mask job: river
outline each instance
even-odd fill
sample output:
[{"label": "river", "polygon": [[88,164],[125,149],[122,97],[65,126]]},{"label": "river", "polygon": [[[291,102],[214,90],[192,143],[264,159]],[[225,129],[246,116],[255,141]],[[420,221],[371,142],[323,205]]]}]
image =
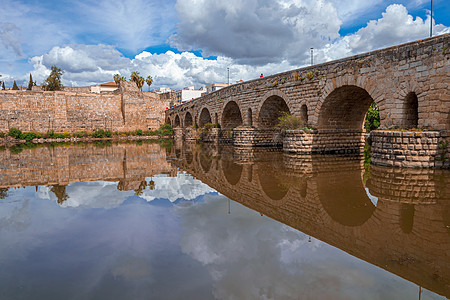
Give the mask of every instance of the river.
[{"label": "river", "polygon": [[238,148],[225,145],[186,143],[168,141],[150,142],[42,145],[0,150],[0,299],[395,299],[444,299],[450,296],[450,171],[435,169],[405,169],[374,166],[358,156],[295,155],[267,148]]}]

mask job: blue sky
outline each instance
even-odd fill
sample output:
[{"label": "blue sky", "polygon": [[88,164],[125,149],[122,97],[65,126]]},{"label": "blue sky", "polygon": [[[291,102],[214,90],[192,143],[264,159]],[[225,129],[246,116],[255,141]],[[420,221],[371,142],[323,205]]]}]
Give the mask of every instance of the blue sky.
[{"label": "blue sky", "polygon": [[[57,65],[64,70],[63,83],[68,86],[82,86],[111,80],[115,72],[125,76],[136,70],[145,76],[152,75],[154,79],[153,89],[165,85],[176,89],[193,84],[197,88],[213,82],[226,82],[228,67],[232,81],[255,79],[260,73],[271,74],[303,66],[309,63],[309,47],[315,47],[315,62],[323,62],[405,42],[428,37],[430,25],[430,1],[416,0],[411,1],[307,0],[113,0],[86,1],[64,0],[59,1],[41,0],[2,0],[0,12],[0,73],[8,86],[15,80],[19,83],[26,83],[30,72],[38,83],[42,82],[49,73],[50,65]],[[433,0],[434,34],[450,33],[450,6],[446,0]]]}]

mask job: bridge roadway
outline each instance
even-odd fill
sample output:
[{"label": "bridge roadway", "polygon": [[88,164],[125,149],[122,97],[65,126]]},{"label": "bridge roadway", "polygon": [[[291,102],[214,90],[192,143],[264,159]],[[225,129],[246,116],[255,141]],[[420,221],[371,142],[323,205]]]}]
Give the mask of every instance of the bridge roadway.
[{"label": "bridge roadway", "polygon": [[450,53],[449,44],[450,34],[438,36],[371,52],[232,85],[166,111],[166,122],[175,126],[177,135],[189,139],[193,127],[203,127],[206,123],[220,124],[219,138],[243,146],[282,145],[283,141],[279,131],[274,128],[282,111],[298,117],[303,125],[314,128],[311,152],[336,152],[360,150],[364,143],[364,135],[363,123],[370,105],[375,102],[379,109],[382,128],[396,127],[413,130],[417,128],[444,131],[444,138],[448,138],[445,132],[450,130]]},{"label": "bridge roadway", "polygon": [[[174,166],[189,173],[227,197],[252,209],[336,247],[350,254],[442,295],[450,298],[450,178],[448,170],[423,169],[402,169],[378,166],[371,166],[370,176],[365,175],[363,162],[360,157],[351,157],[306,155],[302,156],[256,148],[241,148],[218,144],[197,144],[190,142],[179,142],[168,156]],[[375,205],[369,198],[365,189],[364,180],[370,193],[379,199]]]}]

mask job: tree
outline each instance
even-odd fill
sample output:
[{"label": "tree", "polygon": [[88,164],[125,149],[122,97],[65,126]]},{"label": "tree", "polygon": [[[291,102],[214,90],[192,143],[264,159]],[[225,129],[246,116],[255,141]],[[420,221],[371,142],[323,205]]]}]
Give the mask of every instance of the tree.
[{"label": "tree", "polygon": [[150,89],[151,84],[152,86],[153,81],[152,77],[149,75],[148,77],[147,75],[146,82],[149,87],[149,91]]},{"label": "tree", "polygon": [[61,82],[61,76],[63,75],[63,71],[59,68],[55,66],[51,66],[51,73],[44,82],[43,85],[43,89],[47,91],[53,91],[62,90],[63,86]]},{"label": "tree", "polygon": [[28,85],[27,90],[32,90],[33,85],[34,85],[31,73],[30,72],[30,77]]},{"label": "tree", "polygon": [[17,85],[15,80],[13,84],[12,90],[19,90],[18,86]]},{"label": "tree", "polygon": [[131,81],[135,82],[138,88],[141,90],[145,82],[144,78],[140,76],[139,72],[135,71],[131,73],[130,80]]},{"label": "tree", "polygon": [[6,89],[5,84],[6,83],[2,82],[2,90],[5,90]]}]

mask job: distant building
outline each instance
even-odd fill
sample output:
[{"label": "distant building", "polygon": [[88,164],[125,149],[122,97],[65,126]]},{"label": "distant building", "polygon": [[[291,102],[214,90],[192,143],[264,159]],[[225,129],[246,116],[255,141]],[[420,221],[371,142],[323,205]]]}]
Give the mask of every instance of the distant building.
[{"label": "distant building", "polygon": [[228,84],[214,83],[209,85],[208,85],[203,89],[206,89],[206,93],[210,93],[221,89],[228,86]]},{"label": "distant building", "polygon": [[203,94],[201,93],[205,93],[205,89],[196,90],[195,91],[194,86],[190,86],[182,89],[183,90],[176,91],[176,99],[178,104],[181,104],[199,97]]},{"label": "distant building", "polygon": [[110,81],[112,82],[103,83],[99,85],[91,86],[91,92],[94,93],[108,92],[112,92],[118,89],[119,87],[114,81]]},{"label": "distant building", "polygon": [[161,94],[173,92],[172,91],[169,87],[159,87],[161,88],[157,91],[154,91],[158,94]]}]

